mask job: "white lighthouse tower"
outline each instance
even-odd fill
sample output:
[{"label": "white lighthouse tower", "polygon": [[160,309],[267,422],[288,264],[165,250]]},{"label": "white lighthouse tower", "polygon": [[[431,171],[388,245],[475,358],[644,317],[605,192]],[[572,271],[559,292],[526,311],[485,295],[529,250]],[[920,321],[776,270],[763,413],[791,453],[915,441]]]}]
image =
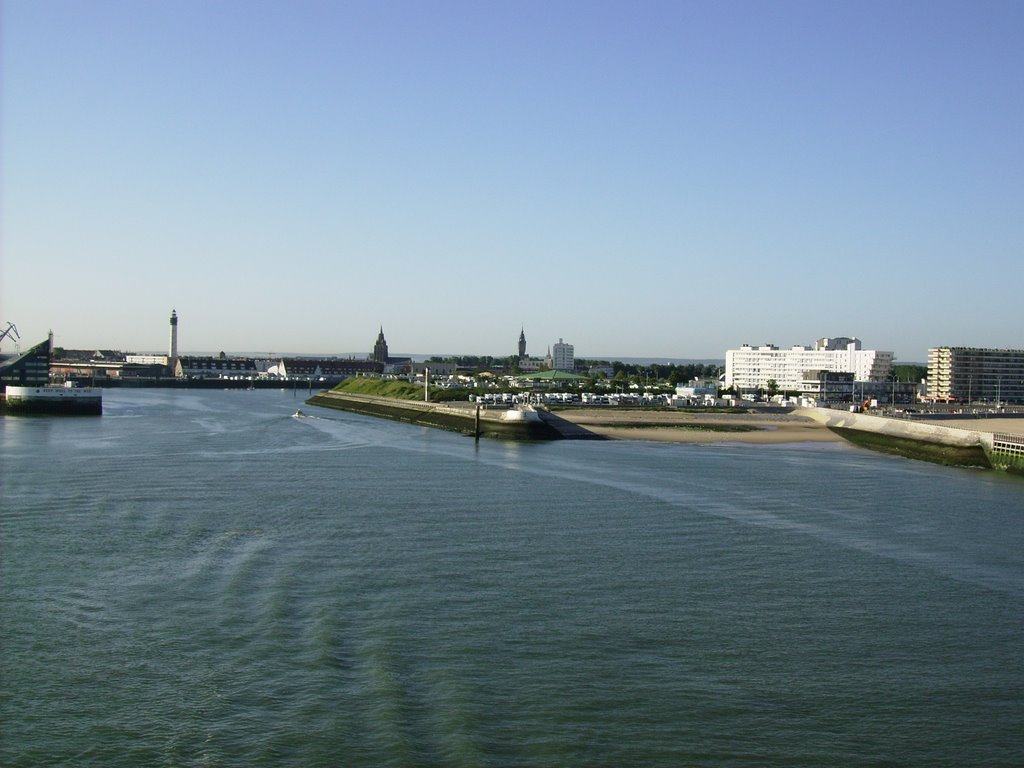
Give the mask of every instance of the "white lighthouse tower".
[{"label": "white lighthouse tower", "polygon": [[178,319],[175,310],[172,309],[170,320],[169,342],[168,365],[173,372],[175,367],[178,355],[177,329]]}]

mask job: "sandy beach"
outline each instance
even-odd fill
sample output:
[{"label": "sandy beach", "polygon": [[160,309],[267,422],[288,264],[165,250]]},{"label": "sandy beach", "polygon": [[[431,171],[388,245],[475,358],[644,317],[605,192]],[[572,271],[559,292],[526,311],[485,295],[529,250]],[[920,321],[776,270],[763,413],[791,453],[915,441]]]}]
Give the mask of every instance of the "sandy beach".
[{"label": "sandy beach", "polygon": [[978,419],[960,419],[938,420],[920,419],[921,422],[950,427],[984,432],[1001,433],[1024,436],[1024,418],[982,418]]},{"label": "sandy beach", "polygon": [[[599,436],[611,439],[642,440],[684,443],[721,443],[776,444],[800,442],[837,442],[843,439],[821,424],[805,416],[783,413],[700,413],[620,408],[567,408],[554,411],[557,416]],[[944,426],[983,432],[999,432],[1024,436],[1024,419],[976,419],[920,421]]]},{"label": "sandy beach", "polygon": [[724,443],[778,444],[800,442],[834,442],[842,440],[836,434],[809,418],[782,413],[774,414],[755,414],[699,413],[647,410],[623,408],[567,408],[554,411],[557,416],[597,435],[612,439],[645,440],[684,443]]}]

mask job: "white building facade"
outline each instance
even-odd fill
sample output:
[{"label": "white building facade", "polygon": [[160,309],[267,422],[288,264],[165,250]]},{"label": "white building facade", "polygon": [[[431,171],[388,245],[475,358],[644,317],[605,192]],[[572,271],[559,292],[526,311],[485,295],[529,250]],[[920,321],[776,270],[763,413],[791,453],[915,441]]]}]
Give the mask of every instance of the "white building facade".
[{"label": "white building facade", "polygon": [[150,354],[127,354],[124,361],[129,364],[146,365],[168,365],[170,361],[168,355]]},{"label": "white building facade", "polygon": [[774,382],[778,389],[784,391],[802,391],[808,380],[817,379],[817,372],[852,374],[855,381],[884,381],[890,377],[894,358],[893,352],[862,349],[859,339],[843,337],[834,339],[828,338],[819,339],[813,346],[796,345],[788,349],[781,349],[771,344],[757,347],[746,345],[726,352],[725,388],[735,387],[741,391],[755,391],[768,388],[770,382]]},{"label": "white building facade", "polygon": [[553,370],[558,370],[568,372],[573,372],[575,367],[574,354],[574,345],[565,343],[561,337],[558,342],[553,345],[550,354],[551,359],[550,366]]}]

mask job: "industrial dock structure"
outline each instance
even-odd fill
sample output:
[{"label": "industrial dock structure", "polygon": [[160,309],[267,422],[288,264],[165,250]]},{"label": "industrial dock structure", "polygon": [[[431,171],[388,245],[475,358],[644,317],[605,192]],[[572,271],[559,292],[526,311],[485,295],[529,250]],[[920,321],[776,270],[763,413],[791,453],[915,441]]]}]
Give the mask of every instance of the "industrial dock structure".
[{"label": "industrial dock structure", "polygon": [[[5,413],[27,414],[100,415],[102,411],[102,390],[94,387],[80,387],[73,381],[64,381],[56,385],[51,381],[50,368],[53,338],[51,333],[48,339],[33,346],[26,352],[5,358],[0,363],[0,410]],[[10,325],[5,332],[9,334],[14,325]]]}]

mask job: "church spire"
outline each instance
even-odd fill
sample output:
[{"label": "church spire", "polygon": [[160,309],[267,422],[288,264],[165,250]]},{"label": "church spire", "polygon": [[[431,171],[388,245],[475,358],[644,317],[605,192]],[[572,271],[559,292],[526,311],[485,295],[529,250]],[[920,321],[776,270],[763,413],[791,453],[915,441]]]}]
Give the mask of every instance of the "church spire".
[{"label": "church spire", "polygon": [[387,364],[389,357],[388,346],[383,333],[383,329],[381,324],[378,336],[374,345],[372,356],[372,361],[383,364]]}]

